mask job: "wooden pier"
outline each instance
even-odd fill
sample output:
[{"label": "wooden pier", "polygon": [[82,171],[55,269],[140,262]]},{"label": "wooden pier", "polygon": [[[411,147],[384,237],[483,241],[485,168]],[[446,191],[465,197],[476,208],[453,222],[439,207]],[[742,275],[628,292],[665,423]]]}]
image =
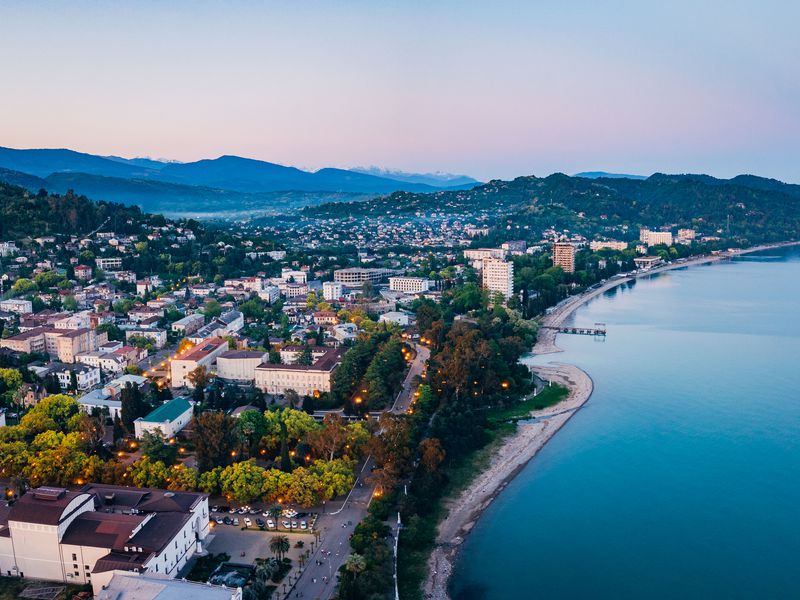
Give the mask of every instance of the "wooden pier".
[{"label": "wooden pier", "polygon": [[607,334],[606,323],[595,323],[593,327],[561,326],[550,326],[546,325],[541,327],[543,329],[551,329],[555,330],[559,333],[596,336],[606,336]]}]

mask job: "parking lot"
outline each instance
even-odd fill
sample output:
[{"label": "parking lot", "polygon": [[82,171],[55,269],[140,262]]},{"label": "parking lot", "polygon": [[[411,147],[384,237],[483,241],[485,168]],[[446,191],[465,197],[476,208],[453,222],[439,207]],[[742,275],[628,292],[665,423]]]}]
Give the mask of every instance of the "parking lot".
[{"label": "parking lot", "polygon": [[[248,529],[226,525],[216,525],[212,532],[213,538],[205,549],[212,554],[228,553],[231,562],[245,564],[253,564],[256,558],[271,558],[272,554],[269,548],[270,541],[276,531],[263,531],[256,528]],[[281,532],[282,535],[286,535],[290,542],[290,549],[286,556],[295,562],[302,552],[306,550],[314,539],[314,535],[306,534]],[[298,540],[303,541],[305,547],[301,549],[294,546]]]}]

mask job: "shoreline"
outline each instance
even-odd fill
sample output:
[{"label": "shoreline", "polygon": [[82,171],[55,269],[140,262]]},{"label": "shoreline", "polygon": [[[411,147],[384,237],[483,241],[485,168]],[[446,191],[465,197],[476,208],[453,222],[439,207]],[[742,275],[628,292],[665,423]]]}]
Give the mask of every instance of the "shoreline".
[{"label": "shoreline", "polygon": [[[428,560],[428,574],[423,586],[423,598],[435,600],[450,600],[448,585],[461,545],[487,507],[560,429],[590,399],[594,384],[588,374],[576,366],[564,363],[551,363],[546,366],[528,366],[539,378],[552,380],[570,389],[568,397],[557,405],[530,414],[536,421],[519,423],[516,432],[506,440],[492,457],[489,468],[482,472],[457,497],[446,501],[447,516],[438,525],[436,544]],[[550,313],[542,316],[536,343],[531,351],[531,356],[563,352],[555,343],[558,330],[541,327],[558,327],[579,308],[597,296],[630,281],[677,269],[722,261],[746,254],[785,247],[800,245],[800,241],[773,243],[718,254],[702,256],[679,263],[672,263],[633,275],[610,280],[600,286],[568,299]]]}]

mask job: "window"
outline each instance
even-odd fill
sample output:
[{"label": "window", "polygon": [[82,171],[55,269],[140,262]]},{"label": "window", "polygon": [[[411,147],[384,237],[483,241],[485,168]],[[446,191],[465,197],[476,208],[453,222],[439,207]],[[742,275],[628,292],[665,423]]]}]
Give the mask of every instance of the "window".
[{"label": "window", "polygon": [[79,572],[78,571],[74,571],[74,576],[77,576],[75,577],[79,576]]},{"label": "window", "polygon": [[90,569],[89,565],[84,565],[85,570],[87,571],[91,570]]},{"label": "window", "polygon": [[72,560],[75,561],[77,560],[77,557],[75,553],[73,553],[72,556]]},{"label": "window", "polygon": [[73,569],[78,569],[78,565],[77,564],[73,564]]}]

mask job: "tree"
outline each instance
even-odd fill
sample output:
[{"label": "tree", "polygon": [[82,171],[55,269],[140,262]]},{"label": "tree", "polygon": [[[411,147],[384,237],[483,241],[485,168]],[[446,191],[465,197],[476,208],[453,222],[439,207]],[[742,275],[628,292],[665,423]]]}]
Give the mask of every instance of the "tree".
[{"label": "tree", "polygon": [[257,410],[248,410],[240,414],[236,421],[236,427],[239,438],[243,447],[246,448],[249,454],[257,452],[259,442],[265,434],[267,430],[267,423],[263,413]]},{"label": "tree", "polygon": [[140,388],[129,381],[122,390],[120,395],[121,403],[121,416],[122,424],[129,433],[134,431],[134,422],[137,418],[145,416],[150,412],[151,408],[144,400]]},{"label": "tree", "polygon": [[164,435],[158,430],[152,432],[147,430],[141,435],[140,445],[143,455],[150,457],[154,461],[160,461],[167,465],[173,464],[177,455],[177,447],[173,444],[168,444]]},{"label": "tree", "polygon": [[107,333],[109,341],[124,341],[125,335],[123,331],[119,327],[114,324],[110,323],[101,323],[96,328],[96,333]]},{"label": "tree", "polygon": [[308,343],[305,343],[301,352],[295,364],[309,366],[313,364],[313,357],[312,353],[311,348]]},{"label": "tree", "polygon": [[318,456],[324,457],[328,460],[333,460],[336,454],[344,448],[348,438],[348,432],[345,426],[344,420],[340,415],[328,413],[324,418],[322,428],[316,430],[310,433],[308,437],[308,441]]},{"label": "tree", "polygon": [[187,378],[195,389],[199,388],[203,391],[211,380],[211,375],[206,367],[202,365],[200,365],[187,374]]},{"label": "tree", "polygon": [[217,300],[211,299],[204,303],[203,313],[208,320],[218,317],[222,314],[222,306]]},{"label": "tree", "polygon": [[276,535],[271,538],[269,545],[270,551],[281,561],[290,548],[290,543],[288,537],[284,535]]},{"label": "tree", "polygon": [[17,296],[24,295],[36,291],[38,287],[35,282],[25,278],[18,278],[14,283],[11,288],[12,295]]},{"label": "tree", "polygon": [[293,389],[287,389],[284,393],[284,397],[289,408],[295,409],[299,403],[300,398],[298,393]]},{"label": "tree", "polygon": [[220,474],[220,487],[223,494],[240,502],[250,502],[261,496],[264,483],[265,472],[263,468],[256,465],[254,459],[238,462],[225,467]]},{"label": "tree", "polygon": [[46,397],[34,406],[20,421],[20,428],[28,435],[35,435],[44,431],[51,430],[62,432],[70,431],[70,424],[79,411],[79,406],[75,399],[66,395],[58,394]]},{"label": "tree", "polygon": [[345,569],[353,574],[354,578],[357,578],[359,574],[365,571],[367,566],[365,558],[361,555],[357,553],[353,553],[348,559],[345,564]]},{"label": "tree", "polygon": [[439,439],[435,438],[427,438],[420,443],[420,463],[429,473],[436,473],[445,458],[446,454]]},{"label": "tree", "polygon": [[229,464],[232,458],[231,454],[236,446],[237,439],[234,419],[221,412],[208,411],[196,416],[194,420],[194,435],[193,439],[195,447],[198,467],[201,472],[207,471],[215,467]]}]

